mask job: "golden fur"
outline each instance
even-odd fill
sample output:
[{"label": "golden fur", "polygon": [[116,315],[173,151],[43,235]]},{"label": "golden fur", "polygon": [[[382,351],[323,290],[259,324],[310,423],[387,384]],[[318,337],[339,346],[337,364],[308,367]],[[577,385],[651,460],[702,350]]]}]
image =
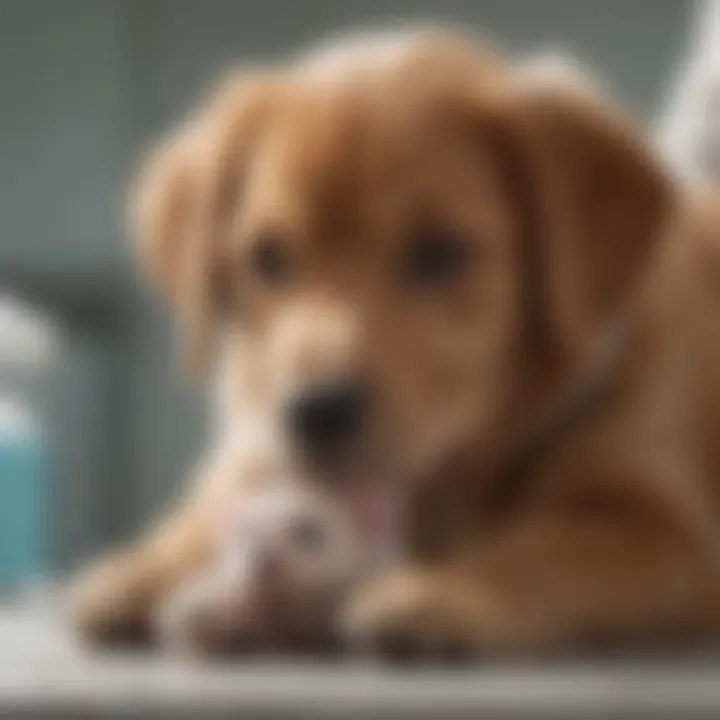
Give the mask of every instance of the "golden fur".
[{"label": "golden fur", "polygon": [[[288,388],[337,369],[359,371],[372,380],[380,401],[367,436],[366,471],[393,480],[409,507],[409,564],[359,591],[344,616],[350,640],[382,650],[404,647],[432,653],[458,647],[475,652],[538,651],[598,639],[627,641],[651,634],[706,633],[718,627],[717,533],[720,508],[720,222],[668,178],[633,125],[605,100],[571,82],[546,82],[478,42],[449,33],[420,32],[386,39],[371,52],[358,41],[250,79],[231,79],[149,163],[138,188],[141,248],[148,268],[176,305],[196,361],[213,357],[219,335],[226,418],[262,412],[273,419]],[[214,503],[231,484],[211,453],[209,476],[202,474],[180,512],[139,548],[102,562],[79,586],[77,604],[80,627],[92,637],[144,627],[155,603],[201,559]],[[395,274],[409,233],[422,222],[450,227],[473,244],[468,267],[449,285],[425,290],[402,287]],[[247,259],[253,243],[268,233],[284,242],[294,273],[283,289],[269,289],[251,275]]]}]

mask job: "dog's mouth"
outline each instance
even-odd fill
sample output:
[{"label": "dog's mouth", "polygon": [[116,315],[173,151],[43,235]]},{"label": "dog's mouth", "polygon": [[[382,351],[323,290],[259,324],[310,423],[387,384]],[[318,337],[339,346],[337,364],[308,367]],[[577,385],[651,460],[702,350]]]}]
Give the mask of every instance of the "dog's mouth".
[{"label": "dog's mouth", "polygon": [[397,493],[393,492],[386,486],[380,483],[364,483],[347,488],[342,499],[351,515],[361,542],[381,552],[394,550],[398,545],[401,526],[402,507]]},{"label": "dog's mouth", "polygon": [[362,542],[368,543],[378,547],[394,546],[400,531],[400,521],[402,507],[403,485],[388,458],[371,452],[368,446],[361,449],[348,447],[344,449],[338,448],[336,453],[319,456],[306,456],[301,459],[305,477],[335,501],[350,516]]},{"label": "dog's mouth", "polygon": [[379,550],[395,547],[401,527],[402,494],[396,486],[380,474],[357,468],[347,471],[340,477],[333,478],[331,485],[327,485],[327,477],[319,480],[324,483],[324,489],[331,495],[342,511],[348,513],[359,539],[366,547]]}]

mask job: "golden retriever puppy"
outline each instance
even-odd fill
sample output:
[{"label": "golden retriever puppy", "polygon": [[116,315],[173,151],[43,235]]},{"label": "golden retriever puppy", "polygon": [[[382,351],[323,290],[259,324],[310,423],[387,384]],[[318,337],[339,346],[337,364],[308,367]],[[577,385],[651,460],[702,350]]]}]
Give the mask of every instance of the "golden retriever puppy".
[{"label": "golden retriever puppy", "polygon": [[[252,421],[252,408],[261,408],[291,447],[292,461],[322,487],[336,487],[351,505],[367,493],[400,501],[406,514],[406,564],[359,588],[344,611],[348,641],[382,652],[405,650],[433,655],[457,648],[476,653],[537,652],[594,641],[635,641],[648,635],[710,633],[717,629],[720,486],[720,223],[677,188],[632,122],[598,94],[543,77],[475,40],[450,31],[418,30],[344,42],[257,75],[231,78],[145,167],[138,190],[139,237],[144,262],[177,309],[194,362],[215,361],[221,369],[223,413]],[[149,542],[104,561],[80,585],[76,617],[87,636],[102,637],[144,628],[161,598],[192,572],[208,541],[208,489],[219,485],[201,476],[187,502]]]}]

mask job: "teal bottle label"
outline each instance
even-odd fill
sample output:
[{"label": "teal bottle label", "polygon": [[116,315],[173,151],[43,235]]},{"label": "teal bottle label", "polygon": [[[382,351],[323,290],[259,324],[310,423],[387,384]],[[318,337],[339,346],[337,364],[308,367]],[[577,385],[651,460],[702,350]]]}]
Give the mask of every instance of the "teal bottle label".
[{"label": "teal bottle label", "polygon": [[45,448],[40,433],[33,428],[28,428],[23,432],[0,432],[0,588],[11,588],[29,584],[41,578],[45,563],[45,502],[47,497]]}]

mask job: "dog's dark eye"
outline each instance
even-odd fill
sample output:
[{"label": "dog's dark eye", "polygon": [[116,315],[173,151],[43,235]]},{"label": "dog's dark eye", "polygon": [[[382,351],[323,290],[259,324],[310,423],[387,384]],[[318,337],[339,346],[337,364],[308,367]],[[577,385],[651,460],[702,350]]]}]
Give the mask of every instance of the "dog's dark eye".
[{"label": "dog's dark eye", "polygon": [[465,239],[454,233],[438,229],[429,228],[414,233],[405,252],[402,267],[402,274],[406,283],[419,286],[430,286],[445,283],[453,280],[462,272],[468,262],[469,247]]},{"label": "dog's dark eye", "polygon": [[289,260],[285,249],[280,238],[274,235],[268,235],[258,239],[252,248],[250,261],[252,272],[265,283],[275,285],[285,281],[290,273]]}]

